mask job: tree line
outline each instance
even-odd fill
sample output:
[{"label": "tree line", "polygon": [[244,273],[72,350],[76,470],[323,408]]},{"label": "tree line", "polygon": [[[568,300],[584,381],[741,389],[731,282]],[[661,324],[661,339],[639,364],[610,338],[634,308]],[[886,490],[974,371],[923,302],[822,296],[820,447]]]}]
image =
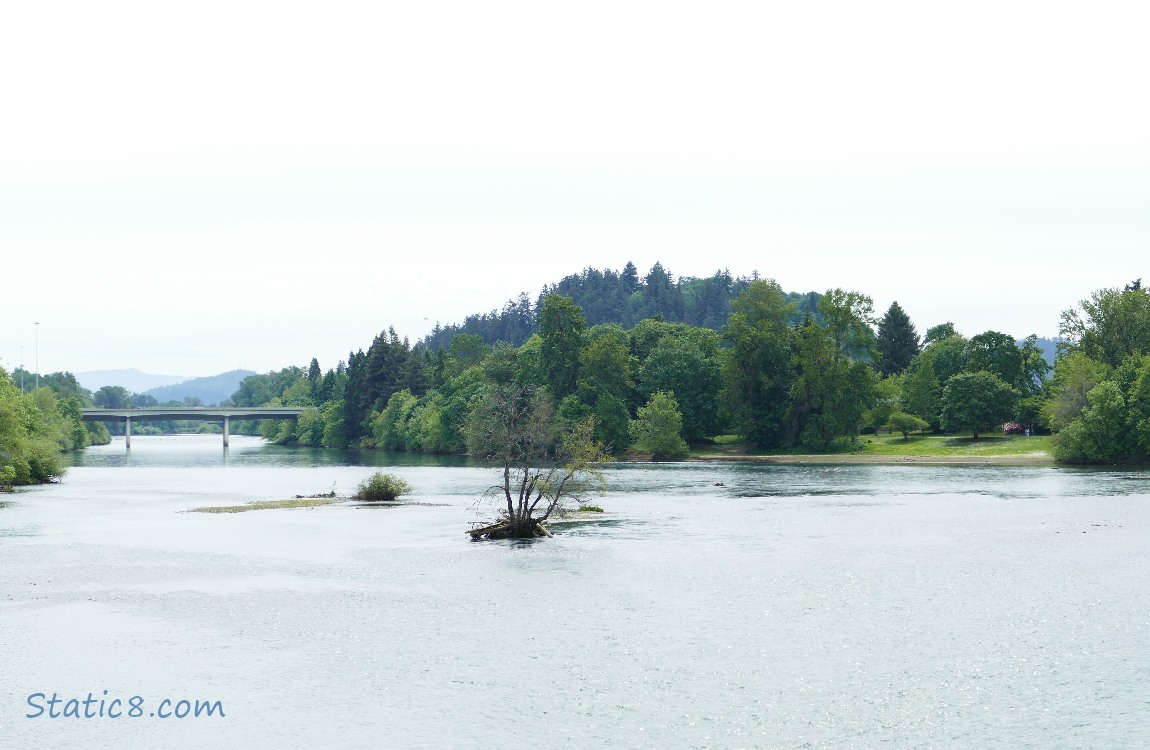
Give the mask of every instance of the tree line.
[{"label": "tree line", "polygon": [[[620,271],[590,268],[565,277],[557,283],[545,286],[533,303],[525,291],[499,309],[467,317],[462,324],[435,327],[419,344],[432,351],[448,347],[456,335],[473,334],[489,345],[501,342],[519,346],[539,331],[538,313],[546,296],[554,292],[569,297],[580,307],[589,327],[610,322],[629,329],[640,321],[652,318],[716,330],[721,329],[729,316],[732,300],[755,279],[758,275],[733,277],[728,270],[718,270],[709,278],[677,277],[657,261],[643,277],[631,261]],[[797,323],[809,315],[821,321],[817,307],[818,293],[810,292],[805,294],[787,293],[788,301],[794,304],[791,322]]]},{"label": "tree line", "polygon": [[[71,373],[55,373],[39,377],[40,387],[32,387],[36,377],[18,368],[12,376],[0,367],[0,488],[55,481],[65,472],[60,459],[61,452],[109,442],[109,434],[102,423],[82,421],[82,409],[91,404],[86,399],[88,392],[80,387]],[[32,390],[21,389],[21,383]]]},{"label": "tree line", "polygon": [[[840,289],[804,295],[788,294],[772,279],[741,279],[726,303],[726,316],[719,327],[668,320],[661,311],[628,325],[615,319],[595,323],[575,298],[558,290],[588,287],[604,294],[616,285],[638,284],[627,300],[641,300],[645,287],[684,290],[689,284],[661,280],[661,265],[639,281],[630,266],[623,273],[583,271],[548,290],[530,310],[535,331],[518,343],[460,330],[412,345],[390,329],[325,373],[314,358],[307,368],[292,367],[246,379],[232,401],[241,406],[280,405],[306,408],[299,420],[251,424],[274,442],[434,453],[462,453],[469,449],[467,437],[476,408],[497,383],[542,389],[553,403],[555,419],[572,426],[593,417],[595,439],[616,455],[629,451],[665,457],[684,455],[689,443],[704,443],[719,435],[734,434],[758,448],[827,451],[874,431],[964,433],[977,439],[991,430],[1061,432],[1076,420],[1086,420],[1055,442],[1061,460],[1094,460],[1077,448],[1100,418],[1083,392],[1076,402],[1069,395],[1108,378],[1120,392],[1130,380],[1081,361],[1097,362],[1091,348],[1120,335],[1096,320],[1109,296],[1146,295],[1140,288],[1102,293],[1079,332],[1063,325],[1064,341],[1054,376],[1035,335],[1020,341],[993,329],[967,337],[947,321],[928,328],[923,336],[897,301],[879,317],[868,294]],[[1132,355],[1139,346],[1125,342]]]}]

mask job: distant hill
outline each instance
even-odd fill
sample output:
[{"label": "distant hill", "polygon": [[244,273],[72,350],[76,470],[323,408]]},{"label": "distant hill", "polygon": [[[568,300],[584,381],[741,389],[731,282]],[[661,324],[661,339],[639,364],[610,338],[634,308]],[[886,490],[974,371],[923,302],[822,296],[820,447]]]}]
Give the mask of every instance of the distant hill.
[{"label": "distant hill", "polygon": [[[1036,345],[1043,350],[1043,357],[1053,368],[1055,356],[1057,352],[1056,348],[1058,343],[1063,340],[1059,337],[1051,338],[1038,337],[1036,341]],[[1022,341],[1017,342],[1021,347]]]},{"label": "distant hill", "polygon": [[154,375],[143,372],[137,369],[119,369],[83,372],[75,374],[76,379],[84,389],[94,392],[105,386],[121,386],[133,393],[141,393],[150,389],[184,382],[188,380],[187,376],[169,375]]},{"label": "distant hill", "polygon": [[182,401],[188,399],[198,399],[205,405],[216,405],[228,399],[235,393],[243,379],[257,373],[246,370],[234,370],[217,375],[197,378],[178,383],[150,389],[146,393],[161,403],[172,401]]},{"label": "distant hill", "polygon": [[[641,320],[652,318],[719,330],[726,322],[733,299],[757,277],[733,276],[726,270],[717,270],[713,276],[705,278],[675,276],[658,262],[642,277],[633,263],[628,262],[622,271],[588,268],[545,287],[534,301],[524,292],[500,308],[486,313],[467,316],[462,323],[437,327],[420,342],[431,351],[448,347],[454,337],[463,334],[479,335],[487,345],[502,341],[519,346],[538,331],[538,312],[546,294],[554,292],[570,297],[581,307],[588,326],[615,322],[628,330]],[[786,298],[795,305],[791,323],[800,324],[808,315],[820,323],[822,318],[816,307],[821,295],[815,292],[801,293],[790,292]]]}]

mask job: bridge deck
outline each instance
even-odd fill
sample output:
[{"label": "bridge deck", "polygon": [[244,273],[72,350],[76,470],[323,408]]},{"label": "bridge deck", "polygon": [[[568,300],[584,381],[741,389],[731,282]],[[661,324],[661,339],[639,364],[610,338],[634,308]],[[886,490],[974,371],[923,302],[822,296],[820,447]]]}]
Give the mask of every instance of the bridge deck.
[{"label": "bridge deck", "polygon": [[84,421],[98,421],[121,422],[129,420],[136,421],[179,420],[220,421],[226,419],[288,419],[298,417],[305,409],[298,407],[256,407],[252,408],[236,407],[178,407],[162,408],[124,409],[112,409],[92,408],[83,410],[82,417]]}]

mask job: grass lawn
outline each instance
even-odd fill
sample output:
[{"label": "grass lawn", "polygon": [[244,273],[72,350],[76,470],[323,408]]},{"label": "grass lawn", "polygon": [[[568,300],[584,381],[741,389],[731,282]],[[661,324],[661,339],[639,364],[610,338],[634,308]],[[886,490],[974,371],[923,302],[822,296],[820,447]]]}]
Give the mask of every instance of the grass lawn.
[{"label": "grass lawn", "polygon": [[1006,436],[1000,435],[982,436],[976,441],[969,436],[956,436],[912,435],[905,441],[901,434],[885,435],[859,437],[859,444],[863,447],[863,453],[874,455],[989,456],[1024,455],[1040,453],[1049,455],[1051,449],[1050,436]]},{"label": "grass lawn", "polygon": [[[828,450],[817,455],[909,456],[956,457],[1035,456],[1049,457],[1051,448],[1050,436],[1004,436],[999,434],[981,435],[976,442],[970,435],[947,435],[913,434],[905,441],[900,433],[861,436],[853,443],[844,439],[839,440]],[[742,456],[787,456],[810,455],[810,451],[802,448],[759,451],[751,449],[735,435],[724,435],[714,438],[714,444],[692,446],[691,457],[698,459]]]}]

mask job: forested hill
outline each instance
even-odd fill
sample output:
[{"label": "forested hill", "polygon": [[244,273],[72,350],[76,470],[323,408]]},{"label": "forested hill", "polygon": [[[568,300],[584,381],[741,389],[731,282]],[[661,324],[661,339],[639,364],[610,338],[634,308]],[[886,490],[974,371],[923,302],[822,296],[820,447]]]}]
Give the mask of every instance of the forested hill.
[{"label": "forested hill", "polygon": [[152,396],[159,403],[188,400],[197,400],[206,405],[215,405],[226,400],[234,393],[245,378],[257,373],[247,370],[234,370],[213,376],[196,378],[172,385],[161,386],[147,391],[146,395]]},{"label": "forested hill", "polygon": [[[588,268],[545,287],[533,302],[525,291],[499,309],[469,316],[461,324],[439,325],[422,341],[423,346],[432,351],[447,347],[455,336],[466,333],[480,336],[487,345],[503,340],[519,347],[538,331],[537,312],[545,295],[554,292],[570,297],[581,309],[588,325],[616,323],[628,330],[641,320],[652,318],[718,330],[726,323],[732,301],[755,277],[732,277],[729,271],[722,269],[709,278],[676,277],[658,261],[642,278],[633,262],[628,262],[622,271]],[[816,306],[821,295],[814,292],[799,294],[793,292],[787,295],[789,301],[796,304],[793,323],[798,324],[808,315],[822,322]]]}]

